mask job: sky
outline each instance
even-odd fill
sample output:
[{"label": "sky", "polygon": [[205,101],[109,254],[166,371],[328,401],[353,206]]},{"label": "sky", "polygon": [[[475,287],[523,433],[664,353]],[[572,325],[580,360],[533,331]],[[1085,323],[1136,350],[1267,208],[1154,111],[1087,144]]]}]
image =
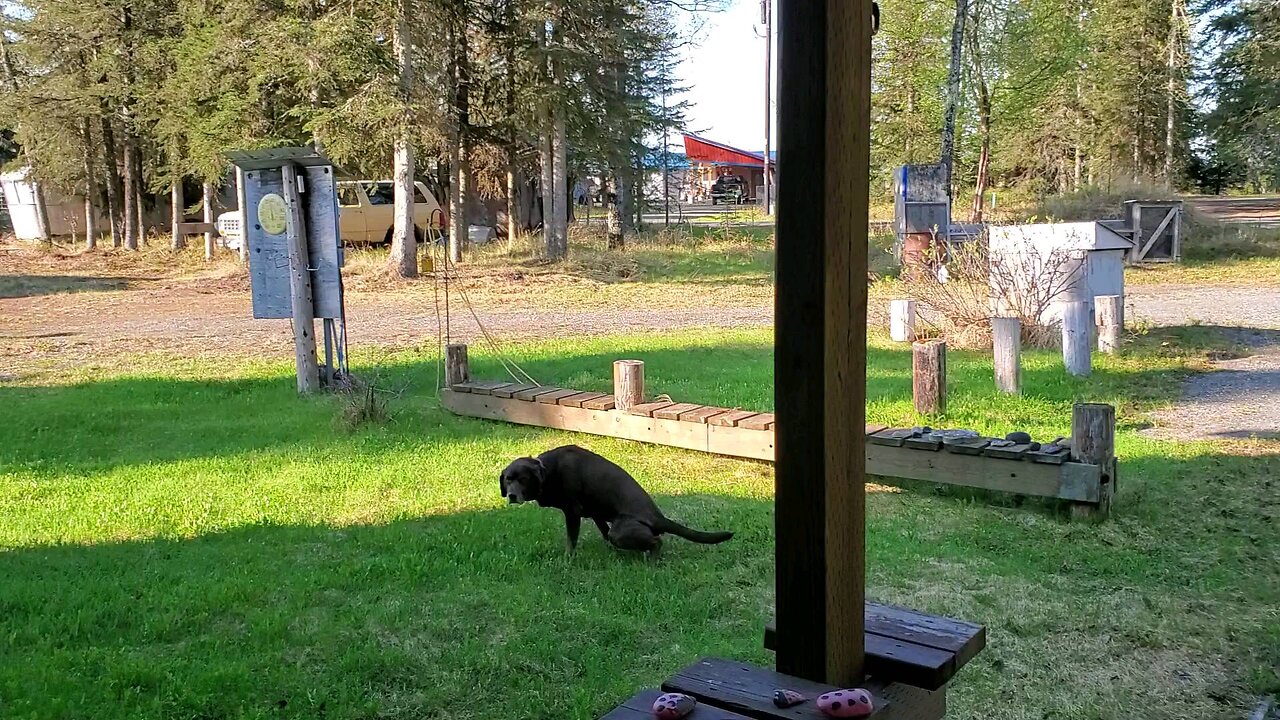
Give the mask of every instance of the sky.
[{"label": "sky", "polygon": [[[764,146],[764,60],[765,52],[759,0],[734,0],[726,11],[699,16],[704,25],[695,37],[696,46],[686,49],[677,72],[689,90],[684,99],[692,104],[687,114],[688,131],[742,149],[760,151]],[[774,11],[775,48],[773,58],[774,91],[773,104],[776,113],[776,31],[777,7]],[[772,129],[776,151],[776,114]],[[673,135],[672,144],[679,144],[679,138]]]}]

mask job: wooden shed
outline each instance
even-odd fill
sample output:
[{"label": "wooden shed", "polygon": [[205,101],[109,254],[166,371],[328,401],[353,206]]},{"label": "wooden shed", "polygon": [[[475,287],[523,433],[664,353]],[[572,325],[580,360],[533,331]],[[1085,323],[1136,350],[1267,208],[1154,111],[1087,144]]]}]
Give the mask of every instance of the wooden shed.
[{"label": "wooden shed", "polygon": [[1099,222],[1074,222],[995,226],[989,228],[989,255],[993,296],[1006,307],[996,307],[997,314],[1015,301],[1023,307],[1042,307],[1040,322],[1048,324],[1060,319],[1060,303],[1087,300],[1092,311],[1093,298],[1102,295],[1124,295],[1124,260],[1133,247],[1132,241]]}]

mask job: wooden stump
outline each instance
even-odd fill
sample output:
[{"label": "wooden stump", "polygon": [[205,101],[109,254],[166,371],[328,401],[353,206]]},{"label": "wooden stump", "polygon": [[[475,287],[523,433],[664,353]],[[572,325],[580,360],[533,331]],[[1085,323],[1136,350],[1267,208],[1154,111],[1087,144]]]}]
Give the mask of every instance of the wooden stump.
[{"label": "wooden stump", "polygon": [[1091,372],[1091,352],[1093,325],[1089,310],[1089,303],[1084,301],[1062,302],[1062,353],[1067,372],[1075,376],[1088,376]]},{"label": "wooden stump", "polygon": [[1103,518],[1108,516],[1116,486],[1115,435],[1115,408],[1109,404],[1091,403],[1078,403],[1073,406],[1071,448],[1071,459],[1076,462],[1098,465],[1102,468],[1103,478],[1098,505],[1079,503],[1073,505],[1072,512],[1074,518]]},{"label": "wooden stump", "polygon": [[913,343],[913,397],[916,411],[924,416],[944,413],[946,405],[946,343],[940,339]]},{"label": "wooden stump", "polygon": [[469,367],[468,348],[467,344],[447,344],[445,354],[445,386],[451,388],[457,385],[471,380]]},{"label": "wooden stump", "polygon": [[1020,393],[1021,370],[1020,365],[1021,326],[1019,318],[991,318],[992,330],[994,373],[996,386],[999,391],[1014,394]]},{"label": "wooden stump", "polygon": [[1123,317],[1123,297],[1119,295],[1105,295],[1095,297],[1095,315],[1098,332],[1098,350],[1104,353],[1112,354],[1118,351],[1120,345],[1124,322]]},{"label": "wooden stump", "polygon": [[625,412],[634,406],[643,402],[645,390],[644,375],[644,362],[636,360],[617,360],[613,366],[615,406],[617,410]]},{"label": "wooden stump", "polygon": [[895,299],[890,302],[890,329],[891,339],[896,342],[915,342],[916,309],[914,300],[906,299]]}]

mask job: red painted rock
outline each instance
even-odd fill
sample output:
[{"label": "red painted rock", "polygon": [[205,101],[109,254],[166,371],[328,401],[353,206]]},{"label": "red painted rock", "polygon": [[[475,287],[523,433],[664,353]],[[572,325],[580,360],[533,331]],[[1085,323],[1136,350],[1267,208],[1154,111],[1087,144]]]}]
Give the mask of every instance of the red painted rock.
[{"label": "red painted rock", "polygon": [[871,693],[864,689],[856,688],[835,691],[823,694],[817,698],[817,704],[822,713],[830,717],[864,717],[870,715],[873,710],[873,703]]},{"label": "red painted rock", "polygon": [[775,689],[773,697],[773,704],[780,708],[786,708],[794,706],[804,702],[807,698],[803,695],[795,691],[787,689]]},{"label": "red painted rock", "polygon": [[654,702],[652,708],[654,716],[660,720],[678,720],[691,713],[696,705],[696,701],[693,697],[678,693],[666,693],[659,696]]}]

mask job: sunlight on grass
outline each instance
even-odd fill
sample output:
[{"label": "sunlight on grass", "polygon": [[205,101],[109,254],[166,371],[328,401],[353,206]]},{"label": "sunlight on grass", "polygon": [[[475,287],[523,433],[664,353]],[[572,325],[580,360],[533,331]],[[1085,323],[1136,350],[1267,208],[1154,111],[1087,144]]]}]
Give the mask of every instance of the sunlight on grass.
[{"label": "sunlight on grass", "polygon": [[[392,419],[348,431],[338,421],[338,398],[297,398],[288,364],[237,359],[183,360],[157,355],[0,386],[10,416],[0,432],[0,713],[9,717],[493,718],[484,698],[503,698],[503,718],[590,718],[704,653],[767,662],[760,630],[772,613],[772,467],[768,464],[451,416],[435,402],[436,358],[427,352],[358,349],[353,370],[386,392]],[[996,395],[986,354],[952,352],[949,414],[930,423],[1002,433],[1018,427],[1043,438],[1067,433],[1071,401],[1084,398],[1118,404],[1121,466],[1116,510],[1105,525],[1071,523],[1056,503],[908,483],[904,492],[874,492],[868,498],[868,584],[871,597],[988,624],[990,645],[953,682],[951,718],[1240,716],[1254,693],[1279,691],[1280,625],[1274,612],[1280,589],[1274,481],[1280,462],[1274,450],[1233,455],[1216,445],[1163,443],[1137,434],[1147,410],[1170,401],[1178,374],[1200,367],[1214,338],[1200,331],[1162,331],[1097,364],[1092,379],[1067,379],[1054,352],[1026,353],[1023,398]],[[614,552],[590,529],[575,557],[566,556],[561,517],[533,506],[505,507],[497,493],[497,473],[510,459],[568,442],[589,446],[629,468],[671,516],[698,528],[735,530],[732,542],[708,548],[672,539],[656,563]],[[515,347],[517,361],[541,381],[586,389],[608,389],[612,359],[644,359],[650,391],[689,401],[761,409],[772,407],[772,338],[768,331],[693,332],[551,341]],[[877,336],[869,351],[869,418],[903,426],[923,422],[910,407],[909,353]],[[474,348],[476,377],[500,377],[498,361]]]}]

